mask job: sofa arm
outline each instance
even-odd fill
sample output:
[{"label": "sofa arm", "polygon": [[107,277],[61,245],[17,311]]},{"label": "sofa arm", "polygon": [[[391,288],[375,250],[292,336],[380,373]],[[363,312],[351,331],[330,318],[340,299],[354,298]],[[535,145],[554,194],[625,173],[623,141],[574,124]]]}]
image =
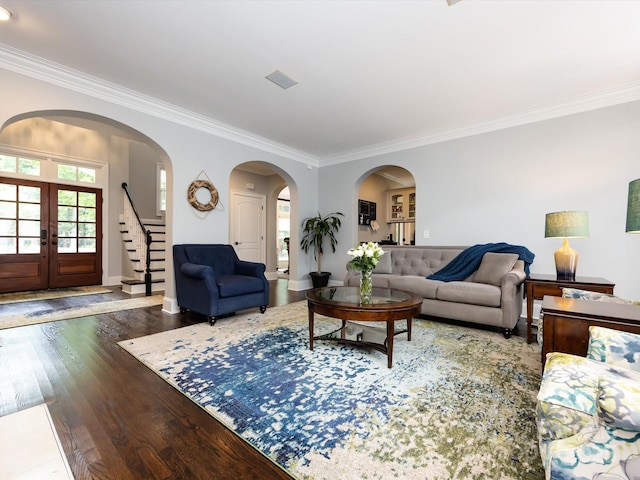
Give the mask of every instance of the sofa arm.
[{"label": "sofa arm", "polygon": [[506,274],[503,280],[503,284],[506,282],[517,286],[521,285],[526,279],[526,274],[524,270],[524,262],[521,260],[517,260],[512,269]]},{"label": "sofa arm", "polygon": [[191,263],[183,263],[180,268],[181,273],[187,277],[194,279],[203,280],[207,278],[213,276],[213,270],[210,266],[202,265]]},{"label": "sofa arm", "polygon": [[347,264],[346,268],[348,272],[343,281],[343,286],[355,286],[359,284],[360,272],[354,269],[351,265]]},{"label": "sofa arm", "polygon": [[518,263],[523,264],[519,260],[512,270],[503,277],[501,284],[501,298],[502,320],[502,328],[513,329],[518,321],[522,312],[522,303],[524,291],[523,283],[526,278],[523,268],[518,268]]}]

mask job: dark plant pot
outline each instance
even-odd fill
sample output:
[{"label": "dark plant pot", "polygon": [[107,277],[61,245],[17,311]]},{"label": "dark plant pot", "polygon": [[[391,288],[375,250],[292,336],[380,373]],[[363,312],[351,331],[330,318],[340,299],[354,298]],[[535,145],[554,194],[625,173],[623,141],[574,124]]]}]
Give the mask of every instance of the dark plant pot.
[{"label": "dark plant pot", "polygon": [[313,288],[317,288],[326,287],[328,284],[329,278],[331,274],[330,272],[310,272],[309,274],[311,278],[312,282]]}]

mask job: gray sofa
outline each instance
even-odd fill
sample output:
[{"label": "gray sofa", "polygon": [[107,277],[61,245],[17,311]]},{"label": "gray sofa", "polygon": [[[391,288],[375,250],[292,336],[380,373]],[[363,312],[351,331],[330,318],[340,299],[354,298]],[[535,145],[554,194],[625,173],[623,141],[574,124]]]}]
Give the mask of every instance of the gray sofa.
[{"label": "gray sofa", "polygon": [[[421,313],[425,315],[481,324],[501,328],[506,338],[509,338],[522,312],[524,281],[526,277],[523,260],[518,260],[518,255],[511,253],[485,253],[478,269],[462,281],[445,282],[425,278],[441,269],[463,251],[466,247],[396,246],[382,246],[385,252],[372,275],[374,287],[392,288],[416,293],[424,297]],[[350,286],[359,286],[360,272],[351,269],[347,265],[348,272],[343,284]]]}]

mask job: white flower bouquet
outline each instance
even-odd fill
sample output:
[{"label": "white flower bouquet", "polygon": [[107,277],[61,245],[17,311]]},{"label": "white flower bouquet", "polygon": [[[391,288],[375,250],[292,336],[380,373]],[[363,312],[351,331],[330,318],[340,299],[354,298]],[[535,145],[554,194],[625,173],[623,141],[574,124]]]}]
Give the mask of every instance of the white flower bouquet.
[{"label": "white flower bouquet", "polygon": [[377,243],[373,242],[369,242],[358,245],[356,248],[352,248],[348,250],[347,254],[353,257],[349,262],[349,265],[355,270],[363,272],[372,271],[378,263],[380,257],[385,253]]}]

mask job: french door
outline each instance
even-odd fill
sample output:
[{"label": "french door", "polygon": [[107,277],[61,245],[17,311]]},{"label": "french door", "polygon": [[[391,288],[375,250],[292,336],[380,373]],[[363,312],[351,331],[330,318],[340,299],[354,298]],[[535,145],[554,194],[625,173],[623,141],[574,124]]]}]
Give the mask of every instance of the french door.
[{"label": "french door", "polygon": [[101,284],[102,272],[102,191],[98,189],[0,177],[0,292],[10,292],[76,286]]}]

